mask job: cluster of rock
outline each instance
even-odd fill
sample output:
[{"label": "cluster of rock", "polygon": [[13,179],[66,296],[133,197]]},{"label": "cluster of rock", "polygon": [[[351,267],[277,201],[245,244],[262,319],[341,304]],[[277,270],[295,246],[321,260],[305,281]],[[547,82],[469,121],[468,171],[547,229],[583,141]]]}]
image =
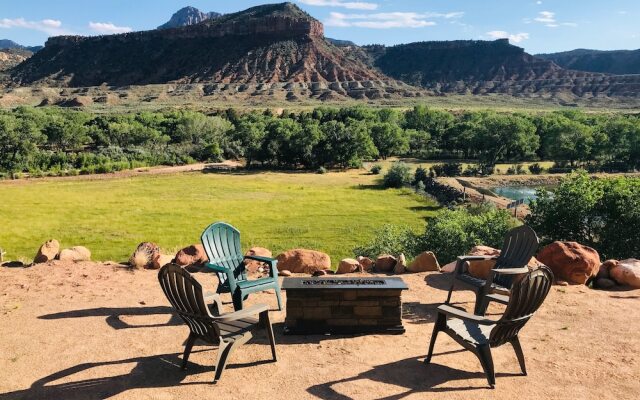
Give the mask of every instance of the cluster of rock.
[{"label": "cluster of rock", "polygon": [[45,263],[54,260],[66,261],[70,262],[91,261],[91,253],[89,249],[83,246],[74,246],[70,248],[61,249],[59,241],[52,239],[43,244],[39,249],[34,259],[33,263],[36,264]]}]

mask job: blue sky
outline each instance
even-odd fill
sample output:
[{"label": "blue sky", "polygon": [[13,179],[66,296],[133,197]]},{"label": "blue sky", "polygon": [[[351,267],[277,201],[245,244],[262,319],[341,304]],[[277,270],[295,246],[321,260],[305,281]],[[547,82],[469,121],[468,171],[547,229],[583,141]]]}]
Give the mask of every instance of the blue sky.
[{"label": "blue sky", "polygon": [[[359,44],[381,43],[389,45],[416,41],[435,40],[510,38],[511,42],[533,53],[561,51],[578,48],[611,49],[635,49],[640,47],[640,0],[351,0],[294,0],[298,5],[325,24],[326,37],[351,40]],[[233,12],[267,2],[248,0],[0,0],[0,38],[10,39],[25,45],[42,45],[48,36],[64,34],[88,35],[152,29],[169,19],[176,10],[189,4],[204,11]]]}]

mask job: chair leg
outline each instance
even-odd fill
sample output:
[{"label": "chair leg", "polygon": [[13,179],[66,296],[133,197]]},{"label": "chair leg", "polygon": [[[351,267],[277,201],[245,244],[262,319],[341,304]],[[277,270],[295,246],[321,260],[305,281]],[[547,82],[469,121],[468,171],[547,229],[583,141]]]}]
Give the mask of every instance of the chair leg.
[{"label": "chair leg", "polygon": [[277,298],[278,310],[281,311],[282,311],[282,301],[281,297],[280,288],[278,287],[275,288],[275,293]]},{"label": "chair leg", "polygon": [[192,333],[191,332],[189,336],[187,339],[183,355],[183,359],[181,367],[182,370],[185,370],[187,365],[188,359],[191,352],[193,346],[197,337]]},{"label": "chair leg", "polygon": [[485,292],[481,290],[476,293],[476,300],[474,310],[474,314],[480,316],[484,316],[488,307],[488,303],[484,293]]},{"label": "chair leg", "polygon": [[243,294],[237,289],[233,294],[232,298],[233,296],[234,311],[239,311],[243,309]]},{"label": "chair leg", "polygon": [[272,354],[273,362],[277,361],[275,341],[273,330],[268,311],[266,311],[260,314],[260,319],[263,321],[268,338],[270,343]]},{"label": "chair leg", "polygon": [[447,298],[444,304],[450,304],[450,302],[455,285],[455,277],[453,277],[452,280],[451,286],[449,290]]},{"label": "chair leg", "polygon": [[424,361],[425,364],[429,364],[431,360],[433,353],[436,340],[438,333],[443,329],[446,324],[446,315],[438,313],[436,321],[434,325],[434,329],[431,337],[427,356]]},{"label": "chair leg", "polygon": [[527,375],[525,360],[522,348],[518,337],[516,336],[515,338],[510,341],[512,342],[510,342],[513,347],[515,352],[522,371],[523,375]]},{"label": "chair leg", "polygon": [[218,382],[223,372],[226,367],[229,356],[232,352],[237,343],[235,342],[223,342],[221,339],[220,343],[217,356],[217,361],[216,365],[214,381],[213,382],[214,384]]},{"label": "chair leg", "polygon": [[487,378],[490,387],[493,388],[495,387],[495,373],[494,366],[492,358],[491,349],[489,345],[482,345],[477,348],[478,353],[477,354]]}]

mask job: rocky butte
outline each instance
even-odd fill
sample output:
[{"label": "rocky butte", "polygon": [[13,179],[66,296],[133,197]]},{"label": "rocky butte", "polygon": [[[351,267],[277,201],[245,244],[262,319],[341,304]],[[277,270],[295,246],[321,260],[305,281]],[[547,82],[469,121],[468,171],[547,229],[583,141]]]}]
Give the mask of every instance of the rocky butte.
[{"label": "rocky butte", "polygon": [[[94,37],[66,36],[54,37],[48,40],[43,50],[14,70],[12,76],[14,82],[21,85],[41,84],[55,86],[81,87],[106,85],[115,86],[172,83],[288,83],[304,82],[308,83],[363,82],[359,87],[375,86],[391,80],[381,73],[357,60],[347,57],[342,49],[325,40],[323,25],[290,2],[254,7],[238,13],[229,14],[193,25],[167,29]],[[336,89],[343,90],[339,84]],[[377,84],[366,84],[373,81]]]}]

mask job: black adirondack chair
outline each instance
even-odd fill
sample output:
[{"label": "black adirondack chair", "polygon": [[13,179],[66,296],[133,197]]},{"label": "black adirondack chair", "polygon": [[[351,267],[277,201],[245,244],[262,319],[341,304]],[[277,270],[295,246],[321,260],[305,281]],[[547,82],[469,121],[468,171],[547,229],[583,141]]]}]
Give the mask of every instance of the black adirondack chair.
[{"label": "black adirondack chair", "polygon": [[[498,274],[499,270],[507,268],[517,268],[526,266],[534,255],[538,247],[539,241],[535,231],[529,227],[525,225],[513,229],[507,233],[499,256],[458,256],[456,267],[452,277],[452,283],[445,303],[449,305],[454,287],[462,285],[462,289],[475,291],[476,299],[474,314],[479,315],[484,315],[489,303],[486,296],[490,294],[497,293],[508,296],[513,278],[508,274]],[[496,259],[496,263],[487,280],[474,277],[468,273],[468,261],[491,260]],[[508,297],[494,300],[504,304],[508,301]]]},{"label": "black adirondack chair", "polygon": [[245,343],[253,337],[251,331],[258,327],[259,322],[263,324],[266,330],[270,343],[273,361],[277,361],[274,335],[268,312],[269,307],[265,304],[258,304],[240,311],[215,316],[210,310],[216,304],[221,311],[221,302],[217,294],[210,295],[207,300],[211,299],[215,301],[214,305],[207,307],[200,283],[181,267],[174,264],[168,264],[160,269],[158,276],[162,288],[170,303],[190,329],[190,333],[187,339],[183,356],[182,369],[186,369],[188,359],[195,341],[199,339],[209,344],[219,346],[215,373],[214,384],[219,380],[227,364],[228,357],[235,348]]},{"label": "black adirondack chair", "polygon": [[[461,345],[475,354],[479,359],[491,387],[495,387],[495,372],[492,358],[491,349],[509,343],[513,346],[523,374],[527,375],[524,356],[518,336],[519,332],[545,300],[553,281],[553,273],[545,266],[530,272],[528,268],[504,269],[496,270],[496,273],[509,276],[520,275],[520,279],[515,279],[511,289],[511,295],[508,299],[506,309],[502,317],[496,321],[468,313],[447,305],[441,305],[438,309],[438,313],[425,362],[429,364],[432,358],[437,334],[441,331],[445,332]],[[504,301],[504,296],[496,294],[490,294],[486,296],[490,301],[497,300]]]}]

